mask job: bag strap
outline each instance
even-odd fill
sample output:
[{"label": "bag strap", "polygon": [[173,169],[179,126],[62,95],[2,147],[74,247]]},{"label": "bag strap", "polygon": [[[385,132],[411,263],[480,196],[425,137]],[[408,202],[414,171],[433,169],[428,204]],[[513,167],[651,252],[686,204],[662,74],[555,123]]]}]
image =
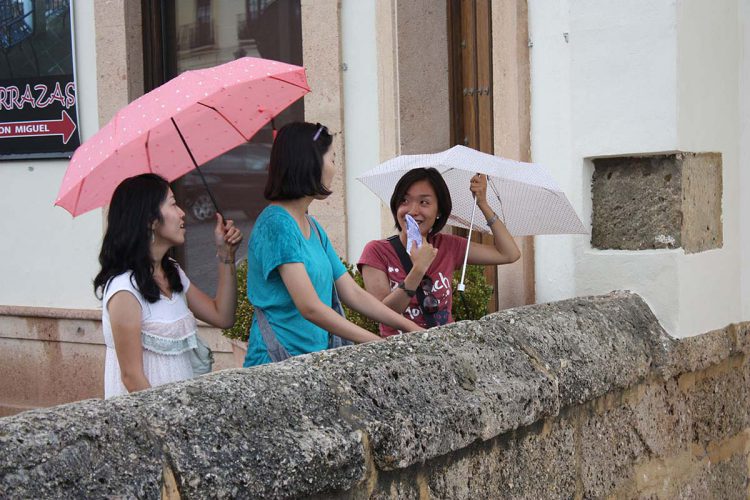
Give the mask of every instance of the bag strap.
[{"label": "bag strap", "polygon": [[[346,317],[345,313],[341,304],[339,296],[336,289],[335,280],[332,280],[332,308],[339,314],[344,317]],[[323,247],[323,241],[318,226],[308,214],[305,214],[306,219],[316,234],[318,239]]]},{"label": "bag strap", "polygon": [[[332,280],[332,303],[331,308],[346,319],[346,315],[339,297],[335,283],[335,280]],[[342,338],[329,332],[329,337],[328,348],[332,349],[349,345],[353,345],[353,342]],[[317,225],[309,214],[305,214],[306,219],[316,234],[322,247],[323,245],[323,240]]]},{"label": "bag strap", "polygon": [[386,239],[391,245],[394,249],[401,262],[402,266],[407,274],[410,272],[413,266],[411,259],[406,250],[403,244],[400,239],[399,235],[397,234]]},{"label": "bag strap", "polygon": [[275,334],[272,329],[264,312],[259,307],[254,307],[254,315],[258,324],[262,337],[267,349],[269,356],[274,363],[291,357],[287,350],[279,343]]},{"label": "bag strap", "polygon": [[[407,275],[412,270],[413,266],[411,259],[402,243],[398,234],[387,238],[387,240],[391,245],[395,251]],[[418,303],[417,305],[421,311],[427,325],[430,327],[436,326],[436,322],[434,319],[434,315],[426,313],[422,308],[421,304],[424,302],[425,294],[421,286],[417,286],[416,292]]]}]

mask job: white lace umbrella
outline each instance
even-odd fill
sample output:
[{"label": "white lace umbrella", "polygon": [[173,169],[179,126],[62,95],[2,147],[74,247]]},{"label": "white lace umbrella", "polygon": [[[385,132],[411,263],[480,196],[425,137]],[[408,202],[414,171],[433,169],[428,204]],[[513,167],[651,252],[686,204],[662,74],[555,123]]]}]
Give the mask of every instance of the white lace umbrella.
[{"label": "white lace umbrella", "polygon": [[476,205],[469,187],[471,177],[477,173],[486,174],[488,178],[487,201],[513,236],[552,234],[584,234],[588,233],[567,198],[546,168],[538,164],[520,162],[480,152],[468,147],[458,145],[439,154],[403,155],[386,161],[357,178],[388,205],[395,186],[400,178],[408,171],[420,167],[434,167],[441,173],[450,191],[453,207],[447,223],[454,226],[485,232],[490,231],[484,221],[474,221]]}]

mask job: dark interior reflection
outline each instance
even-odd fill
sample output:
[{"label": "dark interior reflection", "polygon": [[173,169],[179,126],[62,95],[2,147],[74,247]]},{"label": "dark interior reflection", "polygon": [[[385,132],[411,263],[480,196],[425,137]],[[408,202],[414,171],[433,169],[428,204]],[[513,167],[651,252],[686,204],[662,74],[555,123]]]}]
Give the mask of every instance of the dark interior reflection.
[{"label": "dark interior reflection", "polygon": [[[173,24],[172,39],[167,41],[169,57],[173,58],[168,67],[175,68],[175,75],[187,70],[210,67],[244,56],[267,58],[302,66],[300,0],[249,0],[233,2],[210,0],[198,0],[194,2],[169,2]],[[247,240],[255,220],[266,205],[263,195],[272,140],[272,127],[270,123],[248,142],[205,164],[201,169],[222,213],[228,218],[233,219],[247,237],[237,255],[245,258]],[[177,253],[177,258],[188,271],[191,278],[200,288],[209,293],[214,293],[217,279],[214,255],[213,232],[215,221],[215,209],[197,172],[192,172],[176,182],[174,187],[179,203],[186,210],[187,240],[183,249]],[[275,118],[274,124],[277,128],[286,123],[304,119],[304,105],[301,99]]]}]

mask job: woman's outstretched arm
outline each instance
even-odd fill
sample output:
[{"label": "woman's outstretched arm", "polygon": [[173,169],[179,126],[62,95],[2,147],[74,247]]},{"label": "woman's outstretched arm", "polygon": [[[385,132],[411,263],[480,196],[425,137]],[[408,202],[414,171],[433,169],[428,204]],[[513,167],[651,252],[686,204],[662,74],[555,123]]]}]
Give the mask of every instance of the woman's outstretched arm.
[{"label": "woman's outstretched arm", "polygon": [[423,328],[395,311],[386,304],[360,287],[352,278],[348,273],[344,273],[336,282],[337,289],[342,302],[358,312],[378,322],[390,326],[395,329],[403,331],[421,331]]},{"label": "woman's outstretched arm", "polygon": [[376,341],[382,341],[382,338],[350,322],[322,302],[319,298],[302,263],[288,263],[278,267],[280,275],[296,307],[304,318],[316,325],[338,336],[357,343]]}]

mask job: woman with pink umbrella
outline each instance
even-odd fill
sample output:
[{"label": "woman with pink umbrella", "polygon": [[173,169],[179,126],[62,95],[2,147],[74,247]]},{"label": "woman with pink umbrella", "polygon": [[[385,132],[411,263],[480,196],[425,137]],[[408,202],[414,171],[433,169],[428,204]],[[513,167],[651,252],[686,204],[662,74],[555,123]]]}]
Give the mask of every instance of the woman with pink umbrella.
[{"label": "woman with pink umbrella", "polygon": [[211,298],[192,284],[177,263],[168,256],[169,249],[185,242],[184,213],[177,204],[167,181],[156,174],[143,174],[123,180],[114,191],[108,213],[108,223],[99,258],[101,269],[94,281],[95,292],[102,295],[102,324],[106,347],[105,376],[105,397],[111,397],[189,378],[194,375],[193,361],[199,346],[196,317],[217,327],[228,328],[234,323],[236,304],[236,290],[235,253],[243,236],[230,220],[225,223],[218,213],[214,232],[218,263],[218,282],[216,298]]}]

